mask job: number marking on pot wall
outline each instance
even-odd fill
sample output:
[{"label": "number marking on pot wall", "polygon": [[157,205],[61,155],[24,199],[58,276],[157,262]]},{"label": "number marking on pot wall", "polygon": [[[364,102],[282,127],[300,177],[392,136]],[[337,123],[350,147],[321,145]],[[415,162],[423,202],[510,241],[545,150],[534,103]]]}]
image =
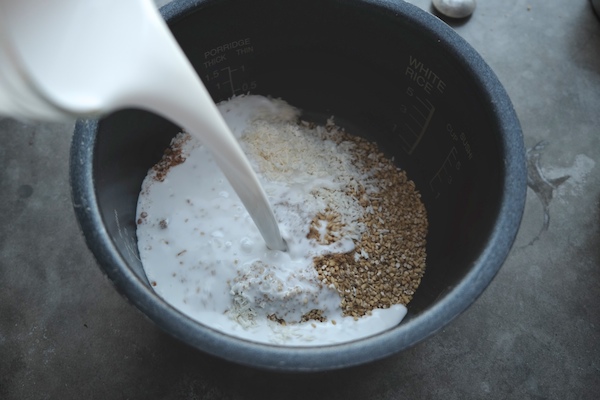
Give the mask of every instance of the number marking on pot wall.
[{"label": "number marking on pot wall", "polygon": [[429,182],[429,186],[436,199],[441,197],[446,188],[454,183],[462,167],[473,158],[473,149],[466,133],[460,127],[448,122],[443,130],[443,123],[440,127],[435,121],[440,122],[440,119],[445,117],[443,109],[436,114],[435,99],[445,95],[448,88],[443,76],[439,74],[427,64],[413,54],[407,57],[403,73],[408,85],[404,94],[407,102],[401,106],[400,110],[404,117],[404,121],[398,125],[394,125],[393,131],[396,132],[397,128],[402,127],[397,134],[403,148],[409,155],[413,154],[422,140],[429,130],[433,129],[437,132],[432,132],[443,148],[447,142],[451,147],[442,154],[443,158],[440,163]]},{"label": "number marking on pot wall", "polygon": [[413,153],[426,133],[435,113],[435,107],[429,100],[414,96],[414,92],[410,86],[407,90],[407,94],[412,97],[414,97],[414,101],[407,114],[408,117],[403,124],[406,129],[397,135],[403,144],[403,148],[409,155]]},{"label": "number marking on pot wall", "polygon": [[462,146],[466,154],[467,159],[470,160],[473,158],[473,151],[471,147],[470,143],[465,132],[456,130],[454,128],[449,122],[446,126],[446,128],[451,137],[455,142],[459,142]]},{"label": "number marking on pot wall", "polygon": [[206,70],[203,76],[206,86],[218,90],[220,96],[223,100],[236,95],[245,94],[257,88],[257,82],[253,80],[248,80],[248,73],[246,65],[244,61],[254,53],[254,45],[251,38],[246,37],[223,44],[204,51],[204,60],[203,65]]},{"label": "number marking on pot wall", "polygon": [[430,189],[436,194],[436,198],[440,197],[443,188],[452,184],[455,172],[460,170],[462,166],[460,159],[459,161],[458,149],[453,145],[449,152],[443,161],[441,167],[437,171],[429,183]]}]

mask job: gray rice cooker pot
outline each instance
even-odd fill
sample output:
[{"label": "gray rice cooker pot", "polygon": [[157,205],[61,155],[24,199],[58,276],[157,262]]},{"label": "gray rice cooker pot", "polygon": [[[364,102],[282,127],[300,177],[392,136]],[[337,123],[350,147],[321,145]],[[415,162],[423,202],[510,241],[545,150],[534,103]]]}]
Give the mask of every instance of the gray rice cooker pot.
[{"label": "gray rice cooker pot", "polygon": [[166,332],[197,350],[240,364],[279,371],[322,371],[362,364],[387,357],[409,347],[439,331],[474,302],[492,280],[507,257],[520,223],[526,192],[525,153],[520,125],[510,100],[494,73],[475,50],[439,19],[404,1],[360,0],[308,0],[295,2],[278,0],[182,0],[173,2],[160,9],[173,33],[217,103],[243,92],[279,97],[305,111],[305,117],[319,122],[334,114],[337,123],[378,143],[381,149],[394,158],[418,187],[428,212],[427,270],[420,286],[408,308],[408,314],[398,326],[371,337],[338,345],[303,347],[261,344],[233,337],[196,322],[169,305],[154,293],[143,271],[136,247],[136,204],[142,180],[180,129],[173,123],[148,112],[133,109],[121,110],[98,120],[78,120],[71,150],[71,188],[76,214],[88,244],[106,275],[126,298]]}]

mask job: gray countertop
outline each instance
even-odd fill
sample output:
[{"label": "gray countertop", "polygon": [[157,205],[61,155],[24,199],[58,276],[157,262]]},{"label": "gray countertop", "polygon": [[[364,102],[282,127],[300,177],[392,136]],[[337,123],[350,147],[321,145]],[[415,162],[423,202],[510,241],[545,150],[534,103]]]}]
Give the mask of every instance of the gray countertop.
[{"label": "gray countertop", "polygon": [[[600,23],[587,0],[480,0],[474,15],[453,28],[479,51],[505,85],[520,118],[528,151],[530,183],[524,217],[515,245],[500,273],[476,303],[438,334],[395,356],[373,364],[330,373],[297,376],[260,372],[197,353],[163,333],[116,292],[97,266],[81,235],[72,209],[68,179],[68,155],[73,124],[25,124],[12,119],[0,119],[0,396],[4,399],[283,399],[401,399],[441,398],[446,399],[596,399],[600,390],[600,177],[596,163],[600,162]],[[430,12],[429,0],[410,1]]]}]

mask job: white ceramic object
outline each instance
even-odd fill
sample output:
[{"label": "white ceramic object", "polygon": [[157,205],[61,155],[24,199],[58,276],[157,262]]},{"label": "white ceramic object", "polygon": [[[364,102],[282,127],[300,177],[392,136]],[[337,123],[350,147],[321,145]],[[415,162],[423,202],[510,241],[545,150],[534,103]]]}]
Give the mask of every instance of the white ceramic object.
[{"label": "white ceramic object", "polygon": [[151,0],[124,1],[116,0],[44,0],[5,0],[0,3],[0,60],[2,67],[0,74],[0,114],[35,119],[63,120],[78,115],[96,115],[110,111],[131,102],[127,94],[133,92],[135,85],[141,84],[139,72],[148,61],[149,54],[136,58],[140,42],[153,35],[152,40],[172,40],[171,36],[161,34],[167,28]]},{"label": "white ceramic object", "polygon": [[471,15],[474,11],[476,7],[476,0],[432,0],[433,4],[436,9],[442,14],[448,17],[455,18],[465,18]]}]

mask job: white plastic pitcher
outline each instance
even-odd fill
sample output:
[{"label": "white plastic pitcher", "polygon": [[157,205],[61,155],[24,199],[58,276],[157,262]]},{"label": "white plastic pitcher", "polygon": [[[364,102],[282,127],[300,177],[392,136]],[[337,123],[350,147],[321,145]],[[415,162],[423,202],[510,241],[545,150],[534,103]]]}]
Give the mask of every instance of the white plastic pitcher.
[{"label": "white plastic pitcher", "polygon": [[148,110],[168,118],[199,138],[212,152],[219,166],[244,204],[270,249],[283,251],[287,248],[265,194],[245,155],[220,114],[215,104],[190,63],[170,32],[152,0],[0,0],[0,114],[27,119],[60,121],[79,116],[96,116],[127,107],[136,107]]},{"label": "white plastic pitcher", "polygon": [[[152,1],[147,0],[0,0],[0,114],[42,120],[61,120],[78,116],[86,116],[102,114],[138,101],[131,98],[146,90],[145,83],[150,78],[148,74],[160,75],[160,61],[156,58],[171,59],[173,63],[185,64],[184,58]],[[144,50],[143,44],[153,40],[162,55],[152,58],[152,54]],[[153,69],[148,67],[149,62],[155,62]]]}]

